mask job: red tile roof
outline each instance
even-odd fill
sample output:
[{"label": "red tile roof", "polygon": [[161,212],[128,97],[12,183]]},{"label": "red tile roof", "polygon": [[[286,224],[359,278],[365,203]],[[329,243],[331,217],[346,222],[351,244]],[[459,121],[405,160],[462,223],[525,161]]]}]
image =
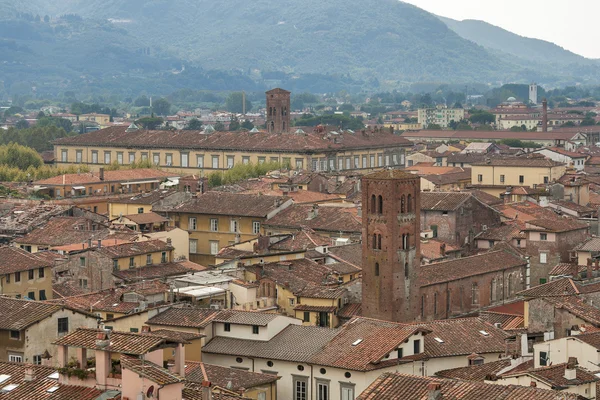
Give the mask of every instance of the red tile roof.
[{"label": "red tile roof", "polygon": [[219,311],[210,309],[179,308],[175,307],[172,307],[147,320],[147,325],[176,326],[185,327],[202,328],[206,327],[218,315]]},{"label": "red tile roof", "polygon": [[244,393],[248,389],[273,383],[281,378],[276,375],[252,372],[199,362],[191,361],[186,361],[185,373],[187,381],[201,383],[206,380],[214,385],[223,388],[227,388],[232,391],[240,393]]},{"label": "red tile roof", "polygon": [[[355,399],[358,400],[419,400],[426,399],[433,387],[441,391],[441,398],[445,399],[478,400],[486,399],[519,400],[556,400],[557,392],[553,390],[548,390],[512,385],[502,385],[427,377],[394,373],[385,373],[376,380]],[[560,392],[561,400],[578,400],[578,394]]]},{"label": "red tile roof", "polygon": [[313,209],[313,205],[294,204],[274,216],[263,223],[264,226],[276,228],[301,229],[305,226],[315,231],[334,232],[346,232],[357,233],[361,232],[362,226],[362,220],[347,209],[343,207],[324,206],[318,207],[317,215],[314,217],[308,215]]},{"label": "red tile roof", "polygon": [[378,148],[397,146],[409,147],[413,144],[399,135],[390,134],[386,128],[380,132],[348,133],[332,135],[315,132],[307,132],[303,134],[279,134],[243,132],[215,132],[211,134],[204,134],[199,131],[155,131],[139,130],[127,132],[127,126],[107,128],[91,133],[58,139],[54,143],[62,145],[126,147],[131,148],[176,148],[200,150],[222,150],[231,151],[238,150],[250,152],[259,151],[295,152],[310,153],[326,151],[333,149],[344,150]]},{"label": "red tile roof", "polygon": [[184,378],[158,365],[146,360],[143,360],[137,357],[123,356],[120,359],[122,368],[130,370],[138,375],[158,384],[162,386],[179,383],[184,381]]},{"label": "red tile roof", "polygon": [[84,186],[90,184],[120,182],[125,182],[147,180],[164,180],[169,177],[177,177],[180,175],[170,172],[163,171],[156,169],[132,169],[128,170],[104,171],[104,180],[100,180],[99,173],[93,173],[95,172],[75,174],[65,174],[35,182],[36,185],[47,185],[56,186],[69,185],[67,186],[79,185]]},{"label": "red tile roof", "polygon": [[[48,267],[53,265],[53,262],[49,260],[46,256],[42,256],[30,253],[17,247],[0,247],[0,274],[7,274],[20,271],[25,271],[42,267]],[[52,257],[61,257],[59,256],[53,255]]]}]

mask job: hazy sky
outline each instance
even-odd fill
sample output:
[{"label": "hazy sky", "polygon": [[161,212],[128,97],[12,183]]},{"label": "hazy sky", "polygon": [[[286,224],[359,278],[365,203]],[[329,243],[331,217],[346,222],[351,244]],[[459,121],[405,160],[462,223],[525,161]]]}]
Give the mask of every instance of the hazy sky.
[{"label": "hazy sky", "polygon": [[475,19],[482,20],[520,35],[550,41],[571,51],[590,58],[600,58],[600,31],[597,27],[597,22],[600,11],[600,0],[571,0],[567,1],[551,0],[502,0],[498,1],[484,0],[403,0],[438,15],[459,20],[468,19]]}]

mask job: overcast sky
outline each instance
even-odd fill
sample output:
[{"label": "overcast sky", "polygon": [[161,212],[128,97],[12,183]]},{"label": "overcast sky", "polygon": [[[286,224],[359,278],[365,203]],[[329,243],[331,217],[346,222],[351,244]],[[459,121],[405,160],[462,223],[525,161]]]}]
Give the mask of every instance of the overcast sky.
[{"label": "overcast sky", "polygon": [[600,0],[571,0],[567,1],[551,0],[502,0],[498,1],[484,0],[403,0],[438,15],[459,20],[468,19],[479,19],[523,36],[547,40],[578,54],[591,58],[600,58],[600,30],[597,26],[598,17],[600,13]]}]

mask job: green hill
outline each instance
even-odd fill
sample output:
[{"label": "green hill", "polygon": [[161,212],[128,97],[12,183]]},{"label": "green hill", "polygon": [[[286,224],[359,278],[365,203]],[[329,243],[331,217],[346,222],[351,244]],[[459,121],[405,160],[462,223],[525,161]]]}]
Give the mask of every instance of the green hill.
[{"label": "green hill", "polygon": [[486,48],[500,51],[523,59],[541,63],[543,62],[555,64],[570,64],[574,63],[588,65],[596,62],[567,50],[553,43],[547,41],[520,36],[504,29],[479,20],[468,20],[458,21],[453,19],[442,17],[438,17],[443,22],[452,30],[462,37]]},{"label": "green hill", "polygon": [[[329,91],[392,88],[414,82],[471,82],[494,83],[509,81],[567,83],[598,81],[597,72],[583,61],[573,61],[573,67],[557,69],[519,56],[508,56],[492,46],[490,50],[460,36],[434,15],[411,5],[394,0],[278,0],[60,0],[0,0],[0,9],[11,10],[0,17],[0,51],[0,72],[10,81],[44,81],[47,87],[79,87],[94,90],[110,87],[126,93],[145,89],[160,93],[184,86],[196,89],[261,89],[280,83],[293,90]],[[26,12],[41,16],[28,20],[16,12]],[[43,21],[46,14],[51,18],[47,24]]]}]

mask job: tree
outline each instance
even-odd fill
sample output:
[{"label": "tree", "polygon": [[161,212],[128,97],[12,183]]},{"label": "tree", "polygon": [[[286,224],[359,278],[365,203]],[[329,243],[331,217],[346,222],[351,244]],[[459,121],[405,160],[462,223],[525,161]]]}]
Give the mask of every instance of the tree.
[{"label": "tree", "polygon": [[18,129],[25,129],[29,128],[29,123],[25,119],[21,119],[15,123],[15,128]]},{"label": "tree", "polygon": [[340,106],[338,108],[339,111],[349,111],[351,112],[355,110],[354,106],[352,104],[346,103],[347,104],[343,104]]},{"label": "tree", "polygon": [[43,111],[40,111],[37,115],[37,117],[36,117],[38,120],[45,117],[46,116]]},{"label": "tree", "polygon": [[221,121],[217,121],[214,126],[214,129],[217,131],[225,131],[225,127],[223,123]]},{"label": "tree", "polygon": [[62,128],[67,132],[72,132],[73,128],[72,122],[70,120],[58,117],[43,117],[37,120],[36,127],[54,126]]},{"label": "tree", "polygon": [[241,128],[248,130],[252,130],[254,128],[254,124],[250,121],[247,119],[241,123]]},{"label": "tree", "polygon": [[479,111],[473,112],[473,110],[471,111],[471,115],[468,120],[472,123],[483,124],[493,124],[495,121],[495,115],[491,113],[484,111]]},{"label": "tree", "polygon": [[573,121],[569,121],[561,125],[561,127],[572,127],[576,126],[574,122]]},{"label": "tree", "polygon": [[138,120],[134,122],[145,129],[151,130],[155,130],[161,126],[163,122],[163,118],[157,117],[152,116],[150,117],[146,117],[138,119]]},{"label": "tree", "polygon": [[50,21],[50,17],[47,15],[44,16],[44,21],[45,23],[49,23]]},{"label": "tree", "polygon": [[24,112],[24,110],[22,107],[18,106],[12,106],[5,110],[4,114],[5,118],[7,118],[16,114],[19,114]]},{"label": "tree", "polygon": [[157,115],[161,115],[165,116],[169,114],[170,113],[171,105],[167,100],[163,98],[160,98],[152,102],[152,108],[153,112]]},{"label": "tree", "polygon": [[222,185],[222,174],[219,172],[212,172],[208,177],[208,181],[209,187],[217,187]]},{"label": "tree", "polygon": [[144,95],[143,95],[139,97],[134,101],[134,106],[139,107],[149,107],[150,105],[150,101],[148,97]]},{"label": "tree", "polygon": [[582,126],[592,126],[596,124],[596,122],[593,118],[589,118],[587,117],[583,119],[580,124]]},{"label": "tree", "polygon": [[[234,92],[230,93],[226,100],[225,105],[226,109],[233,113],[243,113],[243,92]],[[253,105],[246,95],[246,102],[245,100],[246,108],[246,112],[250,111]]]},{"label": "tree", "polygon": [[34,149],[14,143],[10,143],[7,145],[0,146],[0,164],[25,170],[30,167],[39,168],[44,163],[40,156]]},{"label": "tree", "polygon": [[240,124],[239,119],[235,116],[231,119],[229,127],[229,131],[235,131],[239,130],[240,126]]},{"label": "tree", "polygon": [[192,118],[188,123],[185,128],[185,130],[201,130],[203,125],[202,121],[199,120],[195,118]]},{"label": "tree", "polygon": [[442,127],[438,124],[430,124],[427,126],[427,130],[442,130]]}]

